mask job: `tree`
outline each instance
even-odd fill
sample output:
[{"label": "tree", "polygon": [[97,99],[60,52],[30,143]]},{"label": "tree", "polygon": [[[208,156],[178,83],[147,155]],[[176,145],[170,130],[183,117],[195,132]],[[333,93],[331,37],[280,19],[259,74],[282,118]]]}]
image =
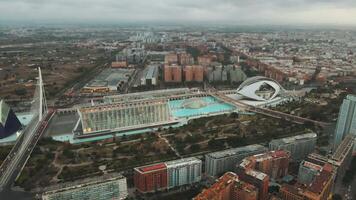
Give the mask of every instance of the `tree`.
[{"label": "tree", "polygon": [[15,94],[19,96],[25,96],[27,94],[27,90],[24,88],[20,88],[15,90]]},{"label": "tree", "polygon": [[200,149],[200,145],[198,144],[192,144],[190,147],[191,151],[194,152],[198,152]]},{"label": "tree", "polygon": [[222,140],[216,140],[215,138],[211,138],[213,139],[209,140],[208,145],[209,147],[215,149],[223,147],[224,143]]},{"label": "tree", "polygon": [[75,158],[74,157],[74,153],[70,150],[68,149],[64,149],[63,151],[63,155],[68,158],[71,159]]}]

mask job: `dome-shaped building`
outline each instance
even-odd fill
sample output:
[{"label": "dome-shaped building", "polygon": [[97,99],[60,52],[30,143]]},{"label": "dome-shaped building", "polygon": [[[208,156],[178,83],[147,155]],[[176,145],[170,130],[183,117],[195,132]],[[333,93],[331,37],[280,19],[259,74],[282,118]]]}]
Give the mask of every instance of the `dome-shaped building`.
[{"label": "dome-shaped building", "polygon": [[244,98],[253,100],[258,101],[268,101],[272,100],[285,92],[285,89],[276,81],[272,79],[266,77],[260,76],[256,76],[246,79],[237,89],[237,93],[243,96]]}]

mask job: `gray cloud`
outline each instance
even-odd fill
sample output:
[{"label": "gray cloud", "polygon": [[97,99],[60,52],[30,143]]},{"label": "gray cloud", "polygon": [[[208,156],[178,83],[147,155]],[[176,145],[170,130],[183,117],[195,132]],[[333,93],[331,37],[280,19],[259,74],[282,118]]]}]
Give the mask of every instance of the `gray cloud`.
[{"label": "gray cloud", "polygon": [[85,22],[124,22],[147,21],[157,21],[200,22],[217,22],[249,24],[302,24],[306,23],[315,24],[329,24],[356,25],[356,0],[0,0],[0,21],[19,21],[23,20],[42,21]]}]

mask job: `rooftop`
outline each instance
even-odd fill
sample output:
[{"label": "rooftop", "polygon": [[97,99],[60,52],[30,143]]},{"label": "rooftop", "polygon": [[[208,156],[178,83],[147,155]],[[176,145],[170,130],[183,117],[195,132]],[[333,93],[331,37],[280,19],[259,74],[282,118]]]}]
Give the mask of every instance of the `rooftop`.
[{"label": "rooftop", "polygon": [[317,138],[317,134],[315,133],[307,133],[305,134],[299,135],[285,138],[277,139],[271,141],[272,144],[288,144],[297,142],[303,140],[315,139]]},{"label": "rooftop", "polygon": [[165,162],[165,163],[168,169],[168,167],[183,165],[190,164],[198,163],[201,163],[201,160],[194,157],[189,157],[191,158],[185,158],[171,161]]},{"label": "rooftop", "polygon": [[268,179],[268,175],[264,173],[251,169],[247,170],[244,172],[248,175],[258,179],[262,181],[266,179],[267,177]]},{"label": "rooftop", "polygon": [[143,173],[150,172],[160,170],[166,169],[166,165],[163,163],[160,163],[156,164],[145,166],[140,167],[136,168],[135,169],[141,172],[145,172]]},{"label": "rooftop", "polygon": [[156,66],[151,65],[147,67],[146,72],[145,78],[147,79],[151,79],[157,76],[158,76],[158,67]]},{"label": "rooftop", "polygon": [[87,87],[99,87],[116,86],[121,82],[127,82],[129,78],[132,74],[135,71],[132,69],[125,69],[121,68],[117,69],[118,68],[113,69],[109,68],[111,69],[106,69],[96,76],[94,80],[90,81],[86,86]]},{"label": "rooftop", "polygon": [[79,109],[80,112],[85,113],[89,113],[103,111],[108,110],[121,109],[130,106],[140,105],[145,104],[145,105],[150,104],[166,104],[168,100],[164,99],[157,99],[159,98],[155,99],[137,100],[132,100],[129,102],[121,102],[109,104],[100,104],[92,106],[84,106]]},{"label": "rooftop", "polygon": [[251,157],[255,158],[257,162],[259,162],[270,159],[279,158],[284,158],[289,157],[289,153],[283,150],[279,150],[275,151],[270,151],[262,154],[258,154]]},{"label": "rooftop", "polygon": [[316,176],[316,177],[309,188],[307,189],[310,191],[314,193],[320,194],[325,188],[325,186],[331,178],[332,176],[332,169],[330,172],[329,166],[327,166],[331,164],[326,164],[326,165],[321,172],[319,176]]},{"label": "rooftop", "polygon": [[304,164],[302,165],[308,168],[312,169],[316,171],[321,171],[322,170],[322,166],[316,164],[306,161],[305,161],[301,164]]},{"label": "rooftop", "polygon": [[350,94],[348,95],[347,95],[346,99],[347,97],[347,99],[352,101],[356,101],[356,95]]},{"label": "rooftop", "polygon": [[196,200],[201,200],[214,199],[218,194],[224,190],[229,186],[237,181],[238,181],[238,177],[235,173],[231,172],[227,172],[217,180],[217,182],[213,184],[210,188],[206,189],[203,190],[199,195],[194,198]]},{"label": "rooftop", "polygon": [[254,145],[250,145],[242,147],[235,148],[222,151],[212,153],[208,154],[207,155],[211,157],[217,158],[221,158],[230,156],[235,155],[249,153],[253,151],[263,150],[267,150],[264,146],[256,144]]},{"label": "rooftop", "polygon": [[69,190],[78,188],[85,187],[91,185],[96,185],[98,184],[116,180],[122,179],[126,178],[119,173],[111,173],[109,174],[105,174],[101,176],[92,177],[74,181],[72,182],[66,182],[51,186],[44,189],[44,192],[45,190],[47,194],[51,193],[55,193]]}]

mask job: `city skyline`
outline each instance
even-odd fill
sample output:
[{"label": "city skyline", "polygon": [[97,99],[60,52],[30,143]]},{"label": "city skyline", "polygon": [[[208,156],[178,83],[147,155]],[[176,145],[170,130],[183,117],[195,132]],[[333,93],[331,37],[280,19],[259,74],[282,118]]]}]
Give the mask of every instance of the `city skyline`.
[{"label": "city skyline", "polygon": [[298,0],[291,0],[287,1],[277,0],[265,2],[266,1],[257,0],[250,2],[225,0],[223,1],[209,0],[189,1],[160,0],[144,1],[140,0],[122,1],[104,0],[99,3],[93,0],[87,1],[78,0],[76,1],[60,0],[46,1],[39,0],[31,1],[20,0],[10,1],[6,0],[0,2],[0,23],[65,23],[139,23],[186,23],[190,24],[195,23],[225,24],[248,25],[311,25],[315,24],[320,25],[356,26],[356,2],[349,0],[344,0],[340,1],[332,0],[316,0],[312,1]]}]

